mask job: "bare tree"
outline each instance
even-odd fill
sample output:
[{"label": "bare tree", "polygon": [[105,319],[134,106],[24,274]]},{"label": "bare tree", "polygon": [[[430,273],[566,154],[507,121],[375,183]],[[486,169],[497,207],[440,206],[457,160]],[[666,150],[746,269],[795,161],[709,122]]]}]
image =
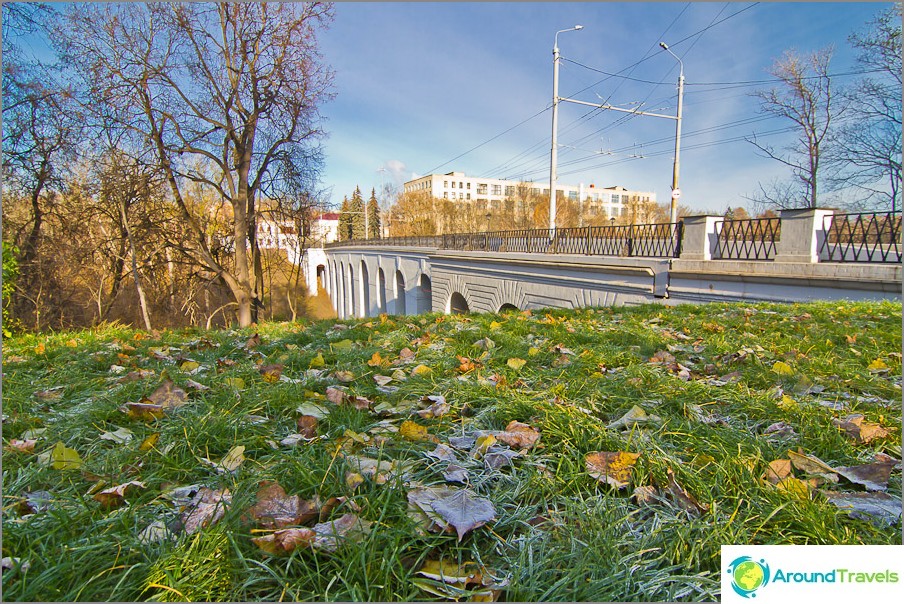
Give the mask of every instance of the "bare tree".
[{"label": "bare tree", "polygon": [[779,149],[759,141],[755,137],[748,140],[768,157],[778,161],[790,169],[796,186],[791,190],[798,191],[801,196],[795,195],[788,199],[774,194],[778,192],[788,193],[788,189],[761,186],[761,193],[753,200],[769,202],[783,208],[805,207],[814,208],[818,202],[818,189],[821,176],[820,168],[831,124],[837,117],[838,109],[828,68],[834,50],[830,47],[803,56],[794,51],[787,51],[782,58],[776,61],[770,70],[771,75],[781,81],[782,86],[754,93],[761,100],[761,111],[792,122],[795,133],[793,142]]},{"label": "bare tree", "polygon": [[[56,37],[71,63],[77,66],[90,85],[93,105],[102,108],[104,126],[142,134],[154,153],[180,217],[192,235],[182,248],[197,262],[227,285],[238,307],[238,321],[243,326],[253,323],[260,305],[262,278],[256,236],[259,197],[287,189],[286,178],[303,179],[303,187],[312,188],[318,177],[320,128],[318,106],[330,96],[332,73],[321,64],[316,45],[316,30],[331,20],[331,6],[318,3],[291,3],[147,4],[130,3],[113,5],[74,4],[67,11],[66,25]],[[204,228],[207,220],[185,196],[190,183],[197,183],[216,192],[229,209],[228,261],[213,249],[222,242],[213,242]]]},{"label": "bare tree", "polygon": [[859,197],[850,205],[899,209],[902,184],[902,49],[901,4],[895,4],[874,18],[867,26],[867,30],[850,35],[848,40],[859,52],[857,60],[870,74],[843,92],[850,109],[833,141],[833,150],[827,158],[831,173],[829,184],[836,190],[853,189]]}]

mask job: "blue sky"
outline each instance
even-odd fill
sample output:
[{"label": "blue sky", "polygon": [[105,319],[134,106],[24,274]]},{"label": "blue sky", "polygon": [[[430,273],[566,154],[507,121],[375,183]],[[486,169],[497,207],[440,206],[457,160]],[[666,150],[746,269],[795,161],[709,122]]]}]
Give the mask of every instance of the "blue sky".
[{"label": "blue sky", "polygon": [[[560,95],[631,108],[640,102],[646,112],[676,113],[678,62],[658,47],[661,39],[684,61],[686,81],[681,158],[681,202],[697,210],[722,210],[747,203],[743,196],[756,192],[757,184],[787,175],[779,163],[764,158],[742,137],[780,130],[788,124],[761,116],[752,93],[758,86],[731,84],[770,79],[767,69],[787,49],[809,52],[834,44],[833,74],[854,70],[854,53],[846,39],[889,4],[858,2],[806,3],[737,2],[579,3],[518,2],[430,3],[338,2],[332,27],[320,35],[324,59],[335,71],[336,98],[322,108],[328,134],[323,186],[332,191],[331,202],[337,204],[358,185],[368,196],[371,187],[380,188],[381,173],[387,184],[401,185],[405,180],[433,172],[459,171],[477,176],[548,181],[551,127],[552,49],[555,32],[581,23],[585,29],[558,35],[561,55]],[[562,102],[559,114],[559,183],[616,186],[655,192],[662,203],[670,197],[675,120],[598,111]],[[787,135],[767,133],[769,143],[780,145]],[[853,77],[840,77],[838,83],[852,83]]]}]

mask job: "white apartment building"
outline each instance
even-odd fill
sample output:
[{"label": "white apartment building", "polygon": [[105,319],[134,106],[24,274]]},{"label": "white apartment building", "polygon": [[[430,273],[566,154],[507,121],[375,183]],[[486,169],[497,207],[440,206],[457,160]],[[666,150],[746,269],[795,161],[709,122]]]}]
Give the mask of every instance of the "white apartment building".
[{"label": "white apartment building", "polygon": [[[429,174],[404,183],[404,192],[425,192],[437,198],[465,201],[485,202],[490,210],[500,208],[503,200],[523,194],[524,188],[528,188],[533,195],[549,198],[549,183],[543,183],[487,178],[470,177],[460,172],[452,172],[445,174]],[[586,186],[582,183],[576,186],[557,183],[556,190],[564,197],[579,203],[583,217],[604,215],[607,219],[621,216],[626,204],[631,201],[656,202],[656,195],[652,192],[631,191],[619,186],[599,188],[592,184]]]}]

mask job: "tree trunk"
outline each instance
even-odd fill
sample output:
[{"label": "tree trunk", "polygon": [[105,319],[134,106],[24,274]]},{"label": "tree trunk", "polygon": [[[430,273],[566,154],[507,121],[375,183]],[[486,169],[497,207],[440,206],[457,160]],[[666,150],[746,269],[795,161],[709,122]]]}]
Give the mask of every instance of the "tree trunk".
[{"label": "tree trunk", "polygon": [[146,330],[150,331],[153,329],[151,323],[147,307],[147,303],[145,294],[138,271],[136,251],[134,241],[128,221],[124,202],[120,202],[119,207],[124,229],[128,239],[130,250],[132,274],[139,300],[139,304],[143,320]]}]

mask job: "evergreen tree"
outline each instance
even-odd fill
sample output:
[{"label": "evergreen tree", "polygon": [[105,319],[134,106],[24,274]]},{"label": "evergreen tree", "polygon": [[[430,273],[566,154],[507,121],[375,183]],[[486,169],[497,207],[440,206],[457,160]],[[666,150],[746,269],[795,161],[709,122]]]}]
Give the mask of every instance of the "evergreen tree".
[{"label": "evergreen tree", "polygon": [[381,229],[380,210],[375,193],[375,189],[372,189],[372,193],[367,205],[367,213],[369,234],[368,234],[369,238],[381,238]]},{"label": "evergreen tree", "polygon": [[340,208],[338,226],[338,239],[341,241],[346,241],[352,239],[352,216],[349,212],[351,208],[347,197],[344,197]]},{"label": "evergreen tree", "polygon": [[351,225],[351,231],[352,239],[365,239],[365,219],[364,215],[365,209],[365,204],[359,187],[356,187],[349,205],[349,210]]}]

